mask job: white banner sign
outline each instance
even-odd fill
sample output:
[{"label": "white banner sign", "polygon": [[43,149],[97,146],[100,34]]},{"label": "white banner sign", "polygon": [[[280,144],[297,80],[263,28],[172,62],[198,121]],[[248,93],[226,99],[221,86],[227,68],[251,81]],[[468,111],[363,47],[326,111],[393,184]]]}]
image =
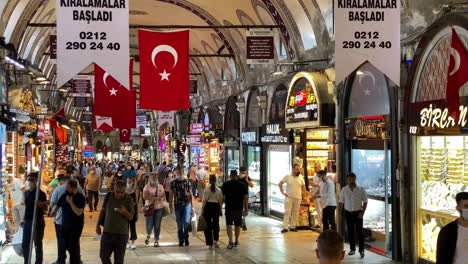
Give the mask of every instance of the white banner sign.
[{"label": "white banner sign", "polygon": [[128,60],[130,56],[129,49],[129,0],[85,0],[81,1],[67,0],[56,0],[57,32],[57,86],[60,87],[80,72],[91,63],[95,62],[125,87],[129,90]]},{"label": "white banner sign", "polygon": [[158,114],[158,123],[159,127],[160,127],[166,123],[168,123],[169,126],[174,126],[174,119],[175,111],[159,111]]},{"label": "white banner sign", "polygon": [[351,73],[361,65],[367,61],[372,64],[389,78],[399,86],[400,78],[400,0],[334,0],[335,33],[336,81],[337,84],[344,80]]}]

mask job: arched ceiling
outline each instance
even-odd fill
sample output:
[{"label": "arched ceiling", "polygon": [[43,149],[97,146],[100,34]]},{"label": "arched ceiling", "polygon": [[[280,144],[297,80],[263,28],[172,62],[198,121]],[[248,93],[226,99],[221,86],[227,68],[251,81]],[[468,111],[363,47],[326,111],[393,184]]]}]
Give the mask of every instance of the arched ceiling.
[{"label": "arched ceiling", "polygon": [[[243,25],[276,25],[281,27],[275,29],[276,41],[276,57],[278,62],[286,62],[325,58],[329,57],[333,37],[332,32],[332,11],[331,0],[130,0],[130,25],[185,25],[208,26]],[[225,46],[222,54],[230,54],[234,57],[191,57],[190,72],[196,75],[190,77],[198,79],[200,95],[204,103],[225,98],[246,88],[267,80],[276,67],[256,65],[252,69],[246,64],[245,45],[245,29],[192,29],[190,33],[190,54],[215,54],[221,46]],[[55,34],[55,27],[30,27],[27,23],[55,23],[55,0],[2,0],[0,4],[0,35],[4,36],[7,42],[13,43],[17,49],[20,57],[27,59],[40,68],[53,83],[55,79],[55,66],[48,56],[49,48],[49,35]],[[137,29],[130,29],[130,52],[132,56],[138,55],[138,42]],[[139,63],[134,64],[134,86],[139,87]],[[91,73],[94,69],[90,66],[82,72]]]}]

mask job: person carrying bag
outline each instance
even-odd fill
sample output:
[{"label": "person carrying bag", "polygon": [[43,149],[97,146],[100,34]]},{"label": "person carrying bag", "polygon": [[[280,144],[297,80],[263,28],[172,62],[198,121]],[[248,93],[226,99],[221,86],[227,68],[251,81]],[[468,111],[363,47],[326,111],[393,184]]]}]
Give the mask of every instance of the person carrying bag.
[{"label": "person carrying bag", "polygon": [[[152,231],[154,231],[154,247],[159,247],[159,241],[161,221],[163,216],[165,212],[165,202],[166,202],[164,186],[158,183],[158,174],[151,174],[148,183],[143,190],[143,199],[145,200],[144,213],[146,224],[147,238],[146,236],[145,244],[148,245],[149,243]],[[168,207],[166,211],[169,211]]]},{"label": "person carrying bag", "polygon": [[[215,175],[210,175],[209,179],[210,185],[205,191],[203,197],[203,202],[202,211],[199,220],[199,229],[203,229],[205,234],[206,244],[211,249],[216,248],[220,248],[218,244],[220,227],[219,226],[219,219],[222,214],[223,195],[221,190],[216,187],[216,183],[217,179]],[[203,228],[203,219],[206,225],[206,228]]]}]

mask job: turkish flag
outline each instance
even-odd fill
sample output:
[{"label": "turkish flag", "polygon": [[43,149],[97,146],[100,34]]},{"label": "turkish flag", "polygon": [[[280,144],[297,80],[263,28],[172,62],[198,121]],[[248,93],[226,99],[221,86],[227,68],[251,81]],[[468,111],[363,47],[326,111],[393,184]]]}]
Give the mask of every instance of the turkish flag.
[{"label": "turkish flag", "polygon": [[189,91],[189,30],[176,31],[172,32],[156,32],[145,30],[138,30],[139,46],[140,70],[140,108],[145,109],[165,111],[186,109],[190,108]]},{"label": "turkish flag", "polygon": [[[96,125],[96,129],[100,129],[100,125],[104,124],[109,125],[113,128],[136,128],[136,92],[132,89],[127,89],[118,82],[110,75],[102,69],[99,65],[95,64],[95,79],[94,102],[94,113]],[[110,117],[112,121],[99,124],[97,122],[96,117]],[[130,61],[130,87],[132,87],[133,65],[133,58]]]},{"label": "turkish flag", "polygon": [[460,111],[459,110],[460,99],[459,98],[459,90],[468,80],[468,53],[464,45],[461,41],[453,27],[452,30],[452,39],[450,51],[450,61],[448,69],[447,85],[446,90],[446,98],[448,105],[449,115],[453,117],[457,122],[458,120]]},{"label": "turkish flag", "polygon": [[120,142],[125,143],[129,142],[130,140],[131,132],[130,134],[131,129],[120,129]]},{"label": "turkish flag", "polygon": [[95,119],[93,123],[93,128],[96,129],[103,131],[105,133],[110,133],[113,129],[112,121],[112,117],[108,117],[98,116],[95,115]]}]

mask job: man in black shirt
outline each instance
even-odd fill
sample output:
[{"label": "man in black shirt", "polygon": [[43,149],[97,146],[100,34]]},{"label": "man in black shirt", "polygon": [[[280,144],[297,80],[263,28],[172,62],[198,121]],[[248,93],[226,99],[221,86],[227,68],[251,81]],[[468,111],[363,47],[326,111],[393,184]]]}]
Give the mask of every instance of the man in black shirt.
[{"label": "man in black shirt", "polygon": [[[247,168],[243,166],[241,167],[240,168],[240,173],[239,180],[247,185],[248,185],[249,188],[253,188],[255,186],[248,175]],[[247,229],[246,222],[245,218],[247,217],[242,217],[242,228],[245,232]]]},{"label": "man in black shirt", "polygon": [[43,264],[43,246],[42,242],[44,235],[45,224],[44,219],[44,213],[47,209],[47,199],[46,195],[43,191],[39,190],[39,198],[37,202],[35,201],[37,186],[38,172],[28,174],[27,181],[29,188],[25,193],[25,212],[23,220],[21,224],[23,227],[23,234],[22,247],[24,259],[24,263],[28,264],[30,242],[32,233],[33,220],[34,216],[34,209],[36,206],[36,221],[34,238],[34,242],[36,253],[36,257],[35,264]]},{"label": "man in black shirt", "polygon": [[[227,232],[229,239],[229,244],[227,248],[230,249],[239,246],[240,229],[242,225],[242,216],[248,216],[248,186],[243,182],[238,180],[237,170],[233,170],[230,172],[231,180],[223,184],[222,189],[223,194],[226,198],[224,200],[226,204],[225,209]],[[235,243],[233,243],[232,228],[233,224],[235,227]]]},{"label": "man in black shirt", "polygon": [[65,193],[60,198],[55,209],[55,213],[60,208],[62,208],[62,233],[64,237],[65,247],[69,252],[70,256],[70,264],[80,264],[80,239],[84,224],[84,215],[83,213],[86,202],[84,195],[78,192],[78,183],[71,179],[67,184]]}]

